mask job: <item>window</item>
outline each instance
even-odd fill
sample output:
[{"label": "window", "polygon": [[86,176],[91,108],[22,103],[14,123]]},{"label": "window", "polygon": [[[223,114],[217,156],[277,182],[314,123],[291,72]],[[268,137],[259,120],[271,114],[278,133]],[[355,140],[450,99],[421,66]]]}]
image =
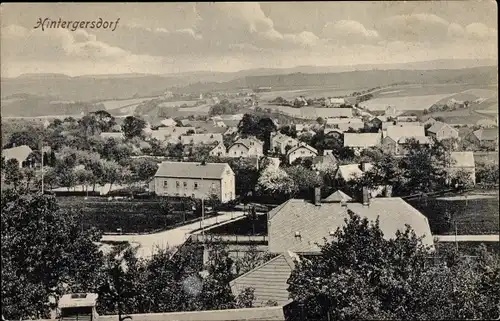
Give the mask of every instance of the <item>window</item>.
[{"label": "window", "polygon": [[192,196],[190,197],[195,198],[195,194],[194,193],[190,195]]},{"label": "window", "polygon": [[187,195],[188,194],[184,193],[184,197],[187,197]]},{"label": "window", "polygon": [[166,188],[168,187],[168,181],[163,181],[163,187]]},{"label": "window", "polygon": [[305,150],[304,152],[302,149],[301,154],[305,154]]},{"label": "window", "polygon": [[176,186],[177,188],[180,187],[180,182],[178,181],[176,181]]},{"label": "window", "polygon": [[187,187],[187,182],[183,182],[184,189],[185,188]]},{"label": "window", "polygon": [[194,185],[194,189],[197,190],[198,188],[198,183],[195,182]]},{"label": "window", "polygon": [[243,151],[241,151],[240,154],[243,155]]}]

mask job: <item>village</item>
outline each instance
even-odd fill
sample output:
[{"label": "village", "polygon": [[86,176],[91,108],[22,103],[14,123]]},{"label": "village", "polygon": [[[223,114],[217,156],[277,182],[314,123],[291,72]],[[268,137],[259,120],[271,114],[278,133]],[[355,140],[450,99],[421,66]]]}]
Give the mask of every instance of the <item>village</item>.
[{"label": "village", "polygon": [[[498,129],[491,125],[454,126],[432,118],[423,121],[417,117],[401,115],[395,107],[388,107],[383,114],[374,115],[339,98],[329,98],[328,112],[306,117],[287,117],[284,125],[274,118],[249,114],[219,114],[206,119],[158,119],[153,125],[139,116],[116,118],[105,111],[98,111],[76,118],[43,118],[10,137],[10,147],[2,150],[2,184],[16,190],[43,191],[72,206],[93,208],[93,214],[85,214],[86,227],[99,227],[104,233],[96,243],[102,253],[113,253],[124,245],[139,258],[149,260],[162,251],[175,249],[173,256],[182,256],[186,248],[200,248],[199,265],[204,266],[210,263],[213,244],[224,246],[232,263],[230,269],[235,277],[229,284],[234,297],[253,289],[249,306],[256,309],[255,314],[281,314],[298,307],[289,296],[287,281],[299,259],[320,253],[320,242],[332,238],[352,212],[371,221],[380,220],[380,230],[390,238],[409,225],[425,244],[437,251],[444,246],[465,242],[498,244],[498,231],[492,225],[460,222],[459,214],[420,212],[417,207],[434,195],[466,195],[464,199],[488,198],[491,189],[498,186],[498,163],[484,162],[485,155],[498,155]],[[160,204],[160,211],[150,206],[136,209],[151,222],[140,224],[133,212],[119,210],[132,206],[142,206],[144,198]],[[212,110],[224,110],[228,100],[217,101]],[[242,264],[252,256],[254,260],[242,271]],[[87,302],[91,309],[97,303],[95,299]],[[101,222],[107,212],[115,215]],[[297,97],[296,101],[307,103],[303,97]],[[200,320],[206,317],[201,311]]]}]

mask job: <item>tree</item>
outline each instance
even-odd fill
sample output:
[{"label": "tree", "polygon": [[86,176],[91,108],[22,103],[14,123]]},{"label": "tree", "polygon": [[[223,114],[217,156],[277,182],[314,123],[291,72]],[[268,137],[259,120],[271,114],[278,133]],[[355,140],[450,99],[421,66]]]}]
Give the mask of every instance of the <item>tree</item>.
[{"label": "tree", "polygon": [[139,118],[132,116],[127,116],[124,120],[122,126],[122,130],[124,134],[124,136],[128,139],[130,139],[134,137],[138,137],[142,136],[143,129],[146,127],[146,122],[143,120]]},{"label": "tree", "polygon": [[292,195],[296,192],[297,188],[294,182],[284,170],[280,168],[275,168],[271,166],[267,166],[261,173],[257,183],[256,190],[265,195],[274,195],[277,197],[288,197]]},{"label": "tree", "polygon": [[263,252],[258,250],[257,245],[251,244],[246,249],[243,256],[238,258],[235,263],[237,274],[240,275],[244,274],[250,271],[273,258],[275,255],[268,252]]},{"label": "tree", "polygon": [[484,187],[493,186],[498,186],[499,182],[499,168],[498,164],[487,164],[481,163],[477,165],[476,170],[476,177],[477,183],[486,186]]},{"label": "tree", "polygon": [[140,158],[132,161],[131,165],[131,169],[137,181],[146,182],[150,181],[156,173],[158,169],[158,163],[151,159]]},{"label": "tree", "polygon": [[285,171],[292,180],[297,188],[298,189],[298,193],[304,197],[308,197],[312,194],[312,190],[316,187],[321,185],[322,181],[320,176],[316,172],[301,165],[292,166],[285,169]]},{"label": "tree", "polygon": [[37,194],[27,194],[7,190],[2,192],[1,212],[2,226],[1,240],[2,260],[2,313],[6,318],[11,319],[48,318],[49,297],[57,297],[67,291],[94,291],[101,257],[97,247],[94,243],[100,240],[100,235],[94,230],[82,230],[77,218],[76,213],[60,211],[54,197]]},{"label": "tree", "polygon": [[17,159],[11,158],[5,162],[5,167],[2,166],[2,171],[4,172],[5,178],[5,183],[12,186],[16,191],[19,188],[23,178],[23,174],[21,170],[20,171],[19,163]]},{"label": "tree", "polygon": [[404,231],[398,231],[392,239],[385,239],[377,221],[371,223],[350,212],[346,224],[335,232],[333,240],[321,247],[321,255],[303,259],[297,264],[288,281],[291,296],[294,300],[304,304],[305,319],[309,320],[410,319],[490,319],[499,317],[500,298],[497,293],[492,299],[483,294],[498,286],[500,279],[500,265],[490,257],[486,264],[479,262],[475,263],[459,258],[453,253],[434,265],[429,258],[430,250],[408,225]]},{"label": "tree", "polygon": [[257,135],[260,131],[258,127],[258,125],[259,117],[255,115],[249,114],[244,114],[243,118],[241,120],[238,125],[238,131],[241,135],[248,136],[257,136]]}]

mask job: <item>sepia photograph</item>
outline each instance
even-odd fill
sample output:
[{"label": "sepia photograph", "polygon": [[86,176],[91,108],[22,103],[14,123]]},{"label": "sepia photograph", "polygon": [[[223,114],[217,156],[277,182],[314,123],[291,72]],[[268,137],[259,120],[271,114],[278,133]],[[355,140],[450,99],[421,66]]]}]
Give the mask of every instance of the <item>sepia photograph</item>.
[{"label": "sepia photograph", "polygon": [[383,320],[500,320],[500,243],[498,109],[498,4],[492,0],[435,1],[381,1],[37,3],[0,3],[1,131],[1,321],[322,321]]}]

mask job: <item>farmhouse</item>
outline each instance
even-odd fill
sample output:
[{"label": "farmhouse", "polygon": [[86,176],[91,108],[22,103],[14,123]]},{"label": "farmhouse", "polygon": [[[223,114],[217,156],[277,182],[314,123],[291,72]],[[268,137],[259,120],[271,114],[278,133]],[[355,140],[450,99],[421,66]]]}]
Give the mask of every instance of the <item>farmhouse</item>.
[{"label": "farmhouse", "polygon": [[338,161],[335,156],[331,153],[324,151],[324,155],[314,157],[312,161],[312,168],[317,171],[334,171],[337,169]]},{"label": "farmhouse", "polygon": [[290,149],[287,154],[287,159],[289,164],[291,164],[296,160],[300,158],[312,158],[318,155],[318,153],[316,149],[304,143],[300,143],[300,144]]},{"label": "farmhouse", "polygon": [[445,123],[441,122],[435,122],[427,131],[428,136],[433,137],[438,141],[446,139],[454,139],[452,138],[458,139],[459,137],[459,133],[456,129]]},{"label": "farmhouse", "polygon": [[298,145],[299,141],[293,138],[283,134],[282,134],[278,132],[271,134],[270,147],[273,152],[276,152],[286,156],[288,149],[289,149]]},{"label": "farmhouse", "polygon": [[218,144],[218,143],[223,141],[223,139],[222,134],[208,133],[204,133],[206,134],[199,134],[181,135],[180,140],[182,145],[205,145]]},{"label": "farmhouse", "polygon": [[450,157],[450,163],[447,170],[449,177],[450,182],[456,177],[458,173],[462,172],[468,175],[469,182],[474,186],[476,181],[475,168],[475,164],[474,153],[470,151],[466,152],[451,152]]},{"label": "farmhouse", "polygon": [[227,202],[235,198],[235,180],[234,173],[231,168],[227,163],[206,163],[184,162],[171,162],[167,161],[161,163],[154,177],[154,190],[157,195],[168,196],[202,198],[206,199],[215,194],[221,202]]},{"label": "farmhouse", "polygon": [[23,146],[19,146],[6,149],[2,150],[2,155],[5,159],[6,162],[10,159],[15,159],[18,161],[19,165],[20,168],[24,167],[29,156],[33,151],[30,147],[26,145],[21,145]]},{"label": "farmhouse", "polygon": [[285,305],[291,302],[287,290],[288,286],[287,282],[293,269],[302,256],[316,255],[321,253],[319,245],[329,241],[336,230],[343,227],[350,211],[371,221],[379,220],[379,225],[385,238],[395,238],[397,231],[404,231],[407,225],[411,226],[418,237],[422,237],[423,243],[432,247],[434,245],[428,220],[424,215],[400,198],[382,198],[370,199],[368,193],[364,190],[362,203],[352,202],[352,198],[339,190],[324,200],[320,200],[320,191],[316,192],[313,202],[300,199],[290,199],[268,213],[269,251],[279,255],[274,258],[230,282],[233,294],[237,295],[245,288],[250,287],[254,288],[254,306],[261,306],[269,300],[275,300],[280,305]]},{"label": "farmhouse", "polygon": [[358,150],[362,150],[371,147],[377,146],[381,144],[381,134],[377,133],[344,133],[344,147],[347,147]]},{"label": "farmhouse", "polygon": [[361,165],[359,164],[352,164],[340,165],[337,172],[336,177],[337,179],[340,178],[347,182],[351,180],[356,179],[360,177],[365,173],[363,172],[369,171],[373,166],[372,164],[368,163],[362,163]]},{"label": "farmhouse", "polygon": [[411,137],[416,138],[425,136],[425,130],[423,126],[419,125],[407,125],[409,126],[403,125],[395,125],[391,126],[388,126],[387,129],[383,135],[385,137],[390,137],[394,140],[398,142],[401,137]]},{"label": "farmhouse", "polygon": [[223,143],[222,141],[218,143],[209,153],[210,156],[221,157],[225,157],[226,155],[226,148]]},{"label": "farmhouse", "polygon": [[418,121],[418,117],[416,116],[397,116],[396,119],[399,122],[416,122]]},{"label": "farmhouse", "polygon": [[227,155],[229,157],[244,157],[259,156],[263,156],[263,142],[254,137],[245,138],[245,139],[241,138],[236,141],[228,148]]},{"label": "farmhouse", "polygon": [[344,98],[330,98],[326,100],[326,105],[329,107],[339,107],[346,104],[344,103],[346,103]]},{"label": "farmhouse", "polygon": [[429,117],[422,125],[426,126],[430,125],[430,126],[434,125],[435,122],[436,124],[437,120],[432,117]]},{"label": "farmhouse", "polygon": [[490,149],[498,150],[498,133],[497,128],[492,128],[484,129],[485,128],[474,131],[467,136],[467,139],[471,142],[479,146]]}]

